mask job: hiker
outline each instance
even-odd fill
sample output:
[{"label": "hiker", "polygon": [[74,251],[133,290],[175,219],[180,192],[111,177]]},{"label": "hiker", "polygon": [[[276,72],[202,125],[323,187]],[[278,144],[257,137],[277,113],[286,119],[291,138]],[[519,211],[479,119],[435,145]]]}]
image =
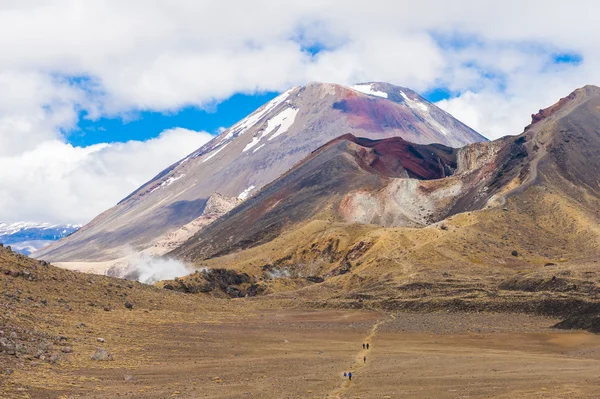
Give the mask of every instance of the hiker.
[{"label": "hiker", "polygon": [[365,349],[365,343],[362,344],[363,350]]},{"label": "hiker", "polygon": [[366,363],[366,359],[367,359],[365,355],[363,359],[364,361],[364,363]]},{"label": "hiker", "polygon": [[347,377],[347,373],[345,371],[343,376],[346,377]]},{"label": "hiker", "polygon": [[369,343],[366,344],[366,349],[369,350]]},{"label": "hiker", "polygon": [[352,372],[349,372],[348,375],[349,380],[351,381],[352,379]]}]

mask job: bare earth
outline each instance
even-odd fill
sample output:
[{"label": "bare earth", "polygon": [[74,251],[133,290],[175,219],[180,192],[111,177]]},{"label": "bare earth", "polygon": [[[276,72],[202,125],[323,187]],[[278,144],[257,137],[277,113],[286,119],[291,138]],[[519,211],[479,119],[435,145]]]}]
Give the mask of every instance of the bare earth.
[{"label": "bare earth", "polygon": [[[104,345],[115,355],[115,361],[95,363],[89,360],[89,350],[77,346],[68,363],[43,369],[17,370],[11,377],[10,384],[1,389],[8,397],[57,398],[167,398],[486,398],[490,397],[513,398],[592,398],[600,395],[600,336],[581,332],[561,332],[547,328],[557,320],[526,315],[500,314],[398,313],[394,315],[363,311],[255,309],[244,301],[229,301],[228,311],[189,316],[188,322],[178,314],[155,314],[144,317],[142,312],[130,312],[122,326],[113,325],[112,339]],[[90,339],[99,334],[94,325],[106,325],[107,319],[89,322]],[[343,372],[353,370],[353,382],[343,378]],[[371,350],[361,349],[364,342],[371,343]],[[159,317],[165,321],[159,325],[151,323]]]}]

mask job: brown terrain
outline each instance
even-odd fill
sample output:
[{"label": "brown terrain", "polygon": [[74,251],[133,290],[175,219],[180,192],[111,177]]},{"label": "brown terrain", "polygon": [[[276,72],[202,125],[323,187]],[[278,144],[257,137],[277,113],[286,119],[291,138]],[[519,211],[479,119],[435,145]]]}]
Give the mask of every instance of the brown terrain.
[{"label": "brown terrain", "polygon": [[[558,319],[510,313],[429,312],[425,313],[316,308],[290,297],[224,299],[180,293],[111,277],[92,275],[60,269],[0,248],[0,285],[3,297],[0,319],[0,398],[364,398],[458,398],[462,397],[537,398],[594,398],[599,388],[600,337],[586,332],[568,332],[550,328]],[[352,383],[342,375],[349,371],[354,373]],[[362,343],[370,343],[370,350],[363,350]]]},{"label": "brown terrain", "polygon": [[[416,145],[397,138],[373,141],[348,135],[327,143],[260,191],[196,232],[170,254],[191,262],[197,270],[190,275],[151,286],[120,279],[69,271],[0,248],[0,323],[0,393],[8,398],[117,398],[128,397],[153,398],[433,398],[597,398],[600,376],[600,288],[600,88],[587,85],[537,115],[521,135],[455,149],[439,145]],[[342,375],[352,370],[352,382]]]}]

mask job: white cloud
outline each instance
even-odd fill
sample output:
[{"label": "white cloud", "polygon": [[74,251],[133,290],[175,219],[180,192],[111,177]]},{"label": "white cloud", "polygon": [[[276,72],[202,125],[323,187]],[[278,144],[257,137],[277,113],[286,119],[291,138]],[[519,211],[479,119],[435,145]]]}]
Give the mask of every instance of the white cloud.
[{"label": "white cloud", "polygon": [[155,175],[168,165],[175,162],[199,147],[212,138],[210,134],[203,132],[197,132],[181,128],[163,131],[159,137],[144,142],[130,141],[125,143],[101,144],[85,147],[74,147],[59,140],[47,140],[32,149],[13,156],[0,157],[0,219],[12,221],[21,220],[42,221],[62,223],[82,223],[88,221],[101,212],[114,205],[128,193],[133,191]]},{"label": "white cloud", "polygon": [[[112,0],[83,2],[75,0],[28,0],[0,2],[0,199],[0,218],[83,222],[120,199],[151,175],[150,169],[158,170],[194,149],[209,136],[199,133],[178,131],[163,134],[157,141],[77,148],[67,145],[63,132],[75,127],[82,109],[92,116],[120,116],[144,110],[173,111],[187,105],[209,106],[238,92],[279,91],[314,80],[351,84],[361,81],[382,80],[423,91],[443,85],[460,95],[439,104],[490,138],[520,132],[532,113],[585,84],[600,84],[600,50],[596,38],[600,36],[600,25],[595,22],[599,7],[595,1],[509,0],[493,3],[479,0],[433,1],[372,0],[368,1],[310,0],[288,2],[231,0],[212,1],[206,0]],[[552,52],[573,51],[584,56],[581,65],[554,66],[549,62]],[[302,47],[319,46],[325,49],[314,57]]]}]

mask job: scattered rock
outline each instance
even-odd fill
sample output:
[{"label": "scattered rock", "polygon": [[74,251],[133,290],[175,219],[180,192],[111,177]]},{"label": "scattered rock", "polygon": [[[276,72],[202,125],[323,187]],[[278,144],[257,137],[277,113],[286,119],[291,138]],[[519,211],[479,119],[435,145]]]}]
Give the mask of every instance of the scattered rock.
[{"label": "scattered rock", "polygon": [[106,349],[102,348],[97,348],[93,355],[91,356],[91,360],[100,361],[110,361],[114,360],[113,356]]},{"label": "scattered rock", "polygon": [[53,349],[53,345],[52,343],[45,340],[43,340],[38,346],[38,350],[44,352],[51,352]]},{"label": "scattered rock", "polygon": [[97,338],[97,342],[102,343],[106,342],[105,341],[104,338]]},{"label": "scattered rock", "polygon": [[68,353],[72,353],[73,351],[72,347],[68,346],[62,348],[62,352],[68,354]]},{"label": "scattered rock", "polygon": [[544,265],[546,267],[551,266],[555,266],[555,263],[549,262]]},{"label": "scattered rock", "polygon": [[515,257],[519,256],[519,254],[517,250],[513,250],[511,253],[511,255]]},{"label": "scattered rock", "polygon": [[126,381],[132,381],[136,379],[134,376],[130,375],[127,375],[127,374],[123,376],[123,379]]},{"label": "scattered rock", "polygon": [[10,333],[9,337],[14,340],[17,339],[18,339],[17,333],[13,331],[13,332]]},{"label": "scattered rock", "polygon": [[49,358],[49,362],[53,364],[55,364],[59,361],[60,357],[61,356],[57,353],[55,354],[54,354]]},{"label": "scattered rock", "polygon": [[84,328],[88,327],[82,322],[79,322],[77,325],[77,328]]},{"label": "scattered rock", "polygon": [[2,341],[1,340],[0,345],[5,352],[9,355],[16,355],[16,347],[14,343],[15,342],[7,341]]},{"label": "scattered rock", "polygon": [[134,306],[133,305],[133,304],[128,301],[126,301],[124,305],[127,309],[132,310]]},{"label": "scattered rock", "polygon": [[25,345],[20,343],[16,343],[15,346],[16,353],[17,352],[21,354],[25,354],[27,353],[27,349]]},{"label": "scattered rock", "polygon": [[108,305],[107,305],[103,307],[104,311],[108,311],[107,312],[112,310],[110,306]]}]

